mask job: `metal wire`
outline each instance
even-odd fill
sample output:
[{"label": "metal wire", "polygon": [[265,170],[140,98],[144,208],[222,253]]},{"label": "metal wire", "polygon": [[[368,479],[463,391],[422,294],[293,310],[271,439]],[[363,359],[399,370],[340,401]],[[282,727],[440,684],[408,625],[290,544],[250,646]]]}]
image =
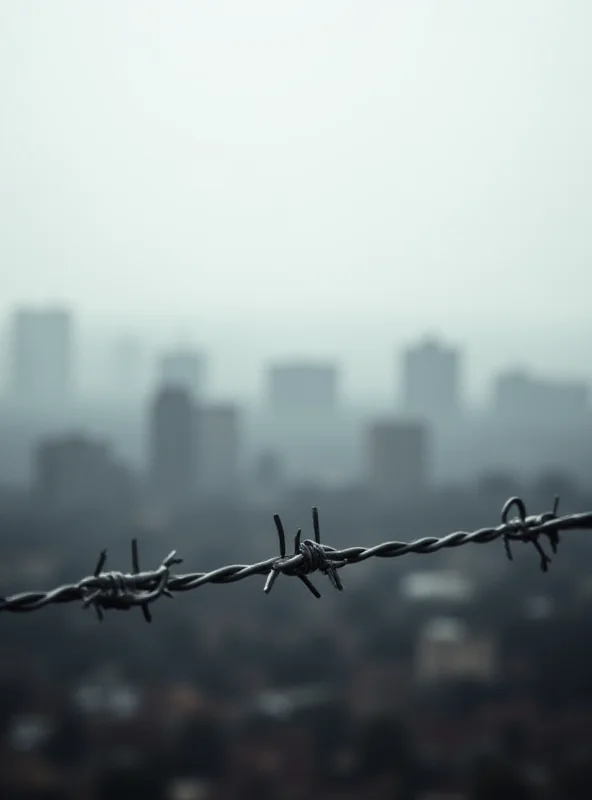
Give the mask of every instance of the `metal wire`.
[{"label": "metal wire", "polygon": [[592,512],[558,516],[559,497],[555,498],[552,510],[538,515],[528,515],[524,501],[518,497],[512,497],[503,505],[500,525],[471,532],[459,531],[440,537],[426,537],[410,542],[386,542],[369,548],[355,547],[339,550],[321,543],[318,510],[313,507],[313,527],[314,539],[301,541],[301,528],[295,533],[293,554],[287,555],[285,531],[279,515],[273,515],[279,542],[280,555],[251,565],[227,565],[206,573],[172,574],[171,567],[182,562],[173,550],[154,571],[140,571],[136,539],[132,540],[132,573],[102,572],[106,559],[106,551],[102,551],[93,574],[74,584],[61,586],[46,592],[28,592],[0,598],[0,611],[30,612],[51,604],[81,602],[84,607],[94,607],[100,621],[106,609],[127,610],[137,606],[141,608],[146,622],[152,621],[148,605],[163,597],[173,598],[175,592],[190,591],[206,584],[222,584],[233,583],[255,575],[268,576],[263,589],[268,595],[279,575],[297,577],[318,599],[321,595],[308,577],[316,571],[326,575],[336,590],[343,591],[343,586],[337,570],[373,558],[394,558],[412,553],[430,554],[446,548],[455,548],[469,543],[486,544],[502,538],[507,558],[512,559],[511,542],[531,543],[538,552],[542,572],[548,571],[551,559],[541,545],[540,537],[547,537],[552,553],[556,554],[562,531],[592,529]]}]

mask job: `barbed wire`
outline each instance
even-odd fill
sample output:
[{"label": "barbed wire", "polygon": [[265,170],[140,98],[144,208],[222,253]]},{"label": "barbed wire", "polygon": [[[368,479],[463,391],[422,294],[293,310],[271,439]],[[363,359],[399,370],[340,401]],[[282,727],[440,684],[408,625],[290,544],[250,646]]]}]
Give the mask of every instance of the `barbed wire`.
[{"label": "barbed wire", "polygon": [[558,516],[559,497],[555,497],[552,510],[536,515],[528,515],[524,501],[518,497],[512,497],[503,505],[500,525],[470,532],[459,531],[440,537],[425,537],[409,542],[387,542],[371,547],[352,547],[340,550],[321,543],[318,508],[312,510],[314,539],[301,540],[302,530],[298,529],[294,539],[294,550],[287,555],[285,530],[279,514],[273,516],[279,543],[279,555],[251,565],[227,565],[206,573],[172,574],[170,568],[184,561],[171,551],[155,570],[140,571],[137,539],[132,540],[132,573],[103,572],[107,555],[107,550],[101,551],[94,573],[75,584],[63,585],[52,590],[22,593],[0,598],[0,612],[31,612],[52,604],[80,602],[84,608],[93,607],[99,620],[103,620],[103,611],[110,609],[123,610],[139,607],[148,623],[152,618],[149,606],[162,597],[174,598],[174,592],[184,592],[196,589],[206,584],[223,584],[234,583],[253,576],[267,576],[263,590],[268,595],[280,574],[298,578],[316,598],[321,598],[320,594],[308,577],[317,571],[327,576],[335,589],[341,592],[344,588],[337,570],[374,558],[394,558],[409,554],[431,554],[443,549],[459,547],[469,543],[486,544],[502,538],[507,558],[512,559],[511,542],[531,543],[539,555],[541,571],[546,572],[552,560],[541,544],[540,537],[547,537],[553,555],[557,553],[561,531],[592,529],[592,512]]}]

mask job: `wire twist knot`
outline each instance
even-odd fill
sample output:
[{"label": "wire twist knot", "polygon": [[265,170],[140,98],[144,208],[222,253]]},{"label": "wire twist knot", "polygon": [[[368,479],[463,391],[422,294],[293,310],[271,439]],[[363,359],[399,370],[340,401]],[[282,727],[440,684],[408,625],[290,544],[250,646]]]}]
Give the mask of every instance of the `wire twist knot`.
[{"label": "wire twist knot", "polygon": [[[176,551],[172,551],[162,562],[158,569],[148,572],[140,573],[137,539],[132,539],[132,574],[114,571],[102,572],[107,556],[107,550],[101,551],[93,576],[82,580],[78,586],[84,594],[83,607],[86,608],[92,605],[95,609],[99,621],[103,621],[103,611],[108,609],[127,610],[135,606],[140,606],[146,622],[152,622],[152,617],[148,605],[163,596],[174,598],[168,587],[171,565],[182,563],[182,559],[176,557]],[[143,589],[142,584],[152,588]]]},{"label": "wire twist knot", "polygon": [[[555,496],[552,510],[538,515],[527,515],[525,502],[519,497],[512,497],[504,504],[501,515],[503,525],[507,529],[503,534],[506,555],[510,561],[514,558],[510,546],[510,541],[519,541],[533,544],[540,557],[540,567],[543,572],[547,572],[552,559],[544,550],[539,541],[539,537],[544,534],[548,537],[553,554],[557,553],[560,538],[558,529],[548,525],[558,518],[557,514],[559,506],[559,496]],[[509,520],[509,514],[513,507],[517,510],[517,515]]]},{"label": "wire twist knot", "polygon": [[297,531],[294,541],[294,551],[292,555],[286,556],[286,539],[283,524],[279,515],[275,513],[274,520],[279,540],[280,550],[280,556],[274,563],[268,575],[264,588],[264,593],[269,594],[277,578],[280,573],[290,576],[298,577],[315,597],[320,598],[320,594],[307,576],[315,571],[319,571],[328,576],[334,588],[342,592],[343,587],[337,570],[347,564],[346,559],[330,559],[328,553],[335,552],[334,548],[321,544],[318,510],[315,506],[313,510],[313,520],[314,540],[307,539],[301,542],[301,528]]}]

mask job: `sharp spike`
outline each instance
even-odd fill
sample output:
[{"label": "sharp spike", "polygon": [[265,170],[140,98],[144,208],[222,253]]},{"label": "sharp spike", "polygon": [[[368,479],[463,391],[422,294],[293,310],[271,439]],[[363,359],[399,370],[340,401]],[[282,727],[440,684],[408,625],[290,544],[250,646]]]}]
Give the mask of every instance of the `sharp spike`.
[{"label": "sharp spike", "polygon": [[133,538],[131,543],[132,551],[132,567],[134,575],[140,572],[139,560],[138,545],[137,539]]},{"label": "sharp spike", "polygon": [[106,561],[107,555],[107,550],[105,549],[100,552],[99,558],[94,572],[94,577],[98,577],[103,570]]},{"label": "sharp spike", "polygon": [[274,514],[274,517],[273,517],[277,532],[279,540],[280,554],[282,558],[286,556],[286,541],[284,527],[279,514]]},{"label": "sharp spike", "polygon": [[316,543],[320,545],[320,528],[319,521],[318,508],[313,506],[312,512],[313,518],[313,522],[314,538]]}]

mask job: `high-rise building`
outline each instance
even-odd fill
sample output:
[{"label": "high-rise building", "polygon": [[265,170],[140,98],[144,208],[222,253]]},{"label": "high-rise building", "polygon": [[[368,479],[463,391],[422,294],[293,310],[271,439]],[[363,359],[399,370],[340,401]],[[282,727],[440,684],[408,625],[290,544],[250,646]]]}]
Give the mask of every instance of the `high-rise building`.
[{"label": "high-rise building", "polygon": [[176,511],[189,504],[194,496],[196,485],[196,410],[188,391],[180,388],[165,387],[158,391],[151,407],[149,465],[151,496],[158,505],[168,511]]},{"label": "high-rise building", "polygon": [[515,420],[521,423],[527,420],[541,424],[551,421],[555,424],[563,422],[573,423],[586,419],[590,414],[590,389],[585,382],[553,380],[536,377],[523,370],[511,370],[501,373],[496,380],[494,392],[494,412],[505,421]]},{"label": "high-rise building", "polygon": [[419,494],[426,489],[428,481],[428,440],[426,428],[423,424],[393,420],[376,421],[370,427],[367,434],[367,481],[370,492],[383,501],[397,501],[407,497]]},{"label": "high-rise building", "polygon": [[127,469],[114,457],[105,443],[83,436],[75,434],[41,442],[36,451],[33,486],[35,499],[45,506],[61,510],[90,510],[94,509],[125,510],[132,499],[132,488],[131,477]]},{"label": "high-rise building", "polygon": [[406,413],[415,417],[435,421],[452,419],[459,411],[461,400],[460,352],[456,349],[445,346],[435,340],[429,339],[407,349],[403,354],[401,390],[402,408]]},{"label": "high-rise building", "polygon": [[204,390],[205,376],[205,360],[201,352],[187,349],[182,349],[165,353],[160,359],[158,380],[161,386],[167,386],[173,388],[180,388],[186,390],[194,400],[201,399]]},{"label": "high-rise building", "polygon": [[339,369],[333,364],[295,362],[271,366],[268,373],[268,403],[271,411],[291,415],[324,415],[333,413],[337,408],[339,397]]},{"label": "high-rise building", "polygon": [[47,404],[63,402],[70,398],[73,388],[73,342],[72,317],[68,310],[60,308],[48,308],[46,309],[20,309],[13,315],[10,343],[10,387],[14,398],[26,404]]},{"label": "high-rise building", "polygon": [[239,488],[240,448],[240,436],[239,409],[234,405],[230,404],[202,405],[197,414],[198,483],[201,496],[233,496]]}]

